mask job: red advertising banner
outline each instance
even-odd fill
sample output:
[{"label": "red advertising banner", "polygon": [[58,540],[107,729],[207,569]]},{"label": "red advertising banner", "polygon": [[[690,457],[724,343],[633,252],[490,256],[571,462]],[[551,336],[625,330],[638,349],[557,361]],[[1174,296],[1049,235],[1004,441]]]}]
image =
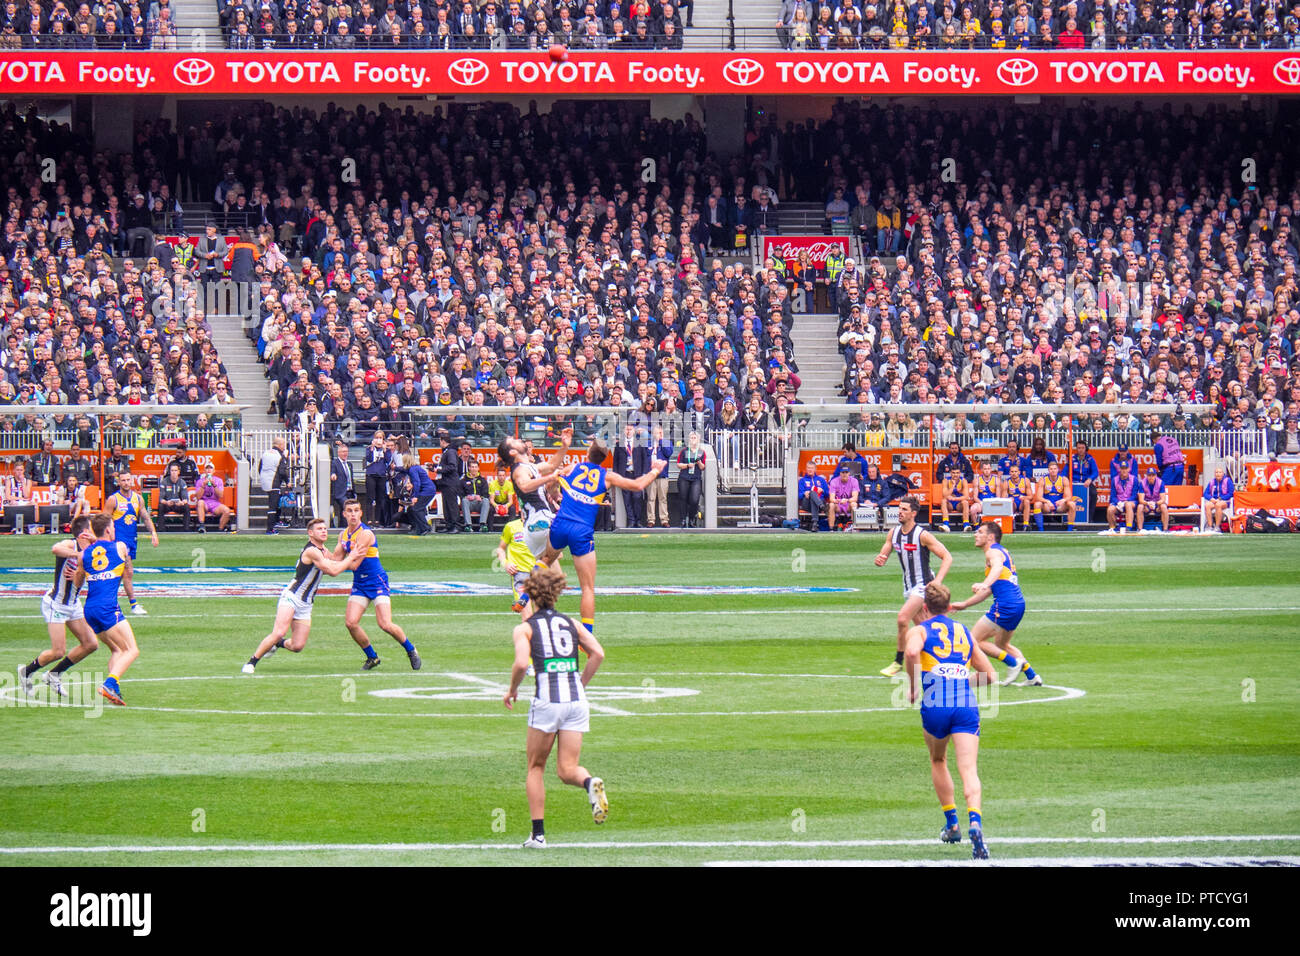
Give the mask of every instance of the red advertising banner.
[{"label": "red advertising banner", "polygon": [[1246,470],[1246,480],[1242,483],[1245,490],[1256,492],[1291,492],[1300,491],[1300,463],[1273,461],[1262,459],[1247,459],[1242,462]]},{"label": "red advertising banner", "polygon": [[1234,532],[1242,533],[1246,518],[1263,508],[1273,515],[1288,518],[1293,521],[1300,521],[1300,492],[1265,492],[1237,491],[1234,496],[1233,503],[1234,516],[1232,526]]},{"label": "red advertising banner", "polygon": [[650,95],[654,94],[987,95],[1283,94],[1300,92],[1300,56],[1294,50],[1211,50],[1159,52],[1073,51],[937,51],[755,52],[632,52],[574,51],[563,61],[552,60],[545,51],[403,51],[398,55],[377,51],[336,52],[244,51],[187,52],[41,51],[0,51],[0,95],[138,94],[267,96],[273,94],[525,94]]},{"label": "red advertising banner", "polygon": [[779,250],[788,266],[796,260],[803,251],[808,251],[812,265],[818,268],[825,268],[827,257],[832,248],[839,248],[846,258],[850,254],[849,237],[809,236],[799,236],[783,235],[781,236],[764,236],[764,243],[762,252],[764,259],[772,255],[774,250]]}]

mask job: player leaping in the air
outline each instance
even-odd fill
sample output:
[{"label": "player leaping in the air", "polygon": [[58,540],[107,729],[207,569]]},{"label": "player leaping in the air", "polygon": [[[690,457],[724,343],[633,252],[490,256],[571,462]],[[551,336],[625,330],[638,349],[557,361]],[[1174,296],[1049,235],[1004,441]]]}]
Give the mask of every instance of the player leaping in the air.
[{"label": "player leaping in the air", "polygon": [[349,499],[344,506],[343,512],[346,528],[340,533],[332,556],[335,561],[344,561],[345,556],[362,555],[355,565],[347,561],[353,570],[353,580],[345,617],[346,628],[367,656],[362,670],[369,670],[380,665],[381,661],[360,623],[366,609],[373,601],[377,625],[396,640],[407,653],[412,669],[419,670],[423,663],[415,647],[405,634],[402,628],[392,621],[390,590],[387,574],[380,562],[376,535],[361,521],[362,507],[357,499]]},{"label": "player leaping in the air", "polygon": [[[150,534],[152,547],[158,548],[159,538],[150,512],[142,496],[134,490],[135,484],[134,478],[129,472],[117,475],[118,490],[106,499],[103,512],[111,516],[114,528],[115,541],[125,545],[130,559],[133,563],[137,556],[138,523],[144,520]],[[128,598],[132,614],[145,616],[146,611],[136,600],[131,579],[128,575],[121,584]]]},{"label": "player leaping in the air", "polygon": [[[565,452],[570,448],[573,432],[570,426],[561,431],[561,443],[549,461],[536,464],[532,461],[526,443],[518,438],[508,437],[501,441],[498,447],[498,460],[509,469],[510,479],[520,505],[521,517],[518,521],[509,523],[507,528],[517,524],[523,532],[522,543],[530,553],[532,559],[524,565],[514,562],[525,580],[536,561],[548,549],[550,528],[555,518],[555,514],[546,496],[547,485],[557,481],[563,465]],[[522,611],[530,599],[525,589],[519,586],[520,578],[516,579],[515,604],[512,610]],[[558,560],[550,565],[558,569]],[[504,547],[506,540],[504,532],[502,542]]]},{"label": "player leaping in the air", "polygon": [[644,491],[669,465],[662,457],[642,476],[634,480],[607,470],[601,464],[608,453],[603,445],[596,439],[590,445],[586,461],[578,463],[560,481],[561,505],[551,525],[549,536],[549,547],[539,559],[540,564],[550,567],[563,549],[568,548],[581,586],[580,608],[581,622],[588,632],[594,634],[594,592],[596,568],[595,541],[595,523],[601,502],[610,487],[633,491]]},{"label": "player leaping in the air", "polygon": [[972,587],[973,597],[951,604],[951,610],[957,612],[980,603],[992,595],[993,605],[977,623],[973,631],[973,637],[988,656],[1002,661],[1010,668],[1003,685],[1011,685],[1023,669],[1028,685],[1042,685],[1043,680],[1032,668],[1020,650],[1010,643],[1012,635],[1022,619],[1026,609],[1025,599],[1018,583],[1018,575],[1010,554],[1000,543],[1002,532],[999,525],[987,522],[978,527],[974,536],[975,546],[985,552],[986,578]]},{"label": "player leaping in the air", "polygon": [[296,653],[303,651],[310,635],[312,610],[322,574],[333,577],[350,569],[362,560],[359,553],[354,554],[346,561],[340,562],[329,557],[324,549],[328,539],[328,524],[324,518],[314,518],[307,523],[308,542],[301,552],[292,582],[285,587],[280,596],[272,632],[262,640],[256,652],[241,669],[244,674],[254,674],[258,663],[280,648]]},{"label": "player leaping in the air", "polygon": [[[893,677],[902,671],[906,636],[910,626],[923,623],[928,616],[924,598],[926,585],[933,581],[942,583],[952,564],[952,556],[943,544],[929,531],[922,528],[917,522],[919,503],[917,497],[908,495],[900,500],[899,507],[899,526],[892,531],[874,562],[877,567],[884,567],[891,552],[897,552],[902,569],[904,601],[897,615],[897,646],[895,660],[881,671],[884,676]],[[940,558],[941,565],[937,575],[932,572],[930,566],[931,553]]]},{"label": "player leaping in the air", "polygon": [[[59,662],[46,674],[44,681],[60,698],[68,695],[62,685],[61,674],[97,649],[98,641],[86,622],[78,591],[72,588],[79,557],[83,550],[94,543],[89,516],[84,515],[73,519],[71,527],[74,538],[58,542],[51,549],[55,559],[53,587],[42,597],[42,613],[47,625],[51,646],[29,663],[16,669],[24,694],[31,695],[34,673],[52,663]],[[79,645],[70,652],[66,650],[66,630],[71,630]]]}]

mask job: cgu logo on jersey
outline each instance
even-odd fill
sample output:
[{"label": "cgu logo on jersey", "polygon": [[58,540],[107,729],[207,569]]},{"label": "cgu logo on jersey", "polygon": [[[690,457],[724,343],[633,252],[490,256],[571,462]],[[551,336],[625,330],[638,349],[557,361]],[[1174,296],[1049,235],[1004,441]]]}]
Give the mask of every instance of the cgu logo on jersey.
[{"label": "cgu logo on jersey", "polygon": [[578,671],[577,660],[573,658],[566,658],[564,659],[549,659],[545,660],[543,669],[547,673],[567,673]]},{"label": "cgu logo on jersey", "polygon": [[64,928],[130,928],[137,937],[148,936],[151,931],[151,893],[82,893],[77,885],[73,885],[68,893],[56,893],[51,898],[50,926]]}]

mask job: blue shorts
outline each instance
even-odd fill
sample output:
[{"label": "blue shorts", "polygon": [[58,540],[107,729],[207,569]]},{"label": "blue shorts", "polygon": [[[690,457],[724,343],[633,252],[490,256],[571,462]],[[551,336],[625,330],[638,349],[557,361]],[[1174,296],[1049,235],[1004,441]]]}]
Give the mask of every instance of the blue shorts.
[{"label": "blue shorts", "polygon": [[131,541],[130,543],[124,542],[127,546],[128,557],[134,562],[137,555],[137,541]]},{"label": "blue shorts", "polygon": [[568,549],[571,556],[576,558],[593,552],[595,548],[594,537],[594,528],[583,525],[557,517],[551,524],[549,536],[550,545],[557,551]]},{"label": "blue shorts", "polygon": [[1027,606],[1023,603],[1011,604],[995,601],[985,616],[997,626],[1008,632],[1012,632],[1017,628],[1025,613]]},{"label": "blue shorts", "polygon": [[380,597],[386,597],[390,595],[390,586],[386,572],[378,572],[380,573],[363,576],[354,574],[350,595],[362,597],[372,601]]},{"label": "blue shorts", "polygon": [[977,707],[921,707],[922,728],[933,737],[943,739],[954,733],[980,734],[980,720]]},{"label": "blue shorts", "polygon": [[112,607],[88,606],[84,609],[86,623],[90,625],[92,632],[96,634],[101,634],[110,630],[125,619],[119,608],[115,603]]}]

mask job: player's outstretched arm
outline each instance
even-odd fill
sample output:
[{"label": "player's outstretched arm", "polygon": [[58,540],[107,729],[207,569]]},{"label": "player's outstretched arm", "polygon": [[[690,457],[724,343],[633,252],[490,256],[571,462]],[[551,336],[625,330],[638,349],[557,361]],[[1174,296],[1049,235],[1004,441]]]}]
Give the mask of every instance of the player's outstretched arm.
[{"label": "player's outstretched arm", "polygon": [[503,703],[507,709],[513,709],[513,703],[517,699],[519,686],[523,679],[531,660],[531,649],[530,644],[531,626],[522,623],[514,628],[512,634],[515,651],[515,657],[512,667],[510,688],[503,696]]},{"label": "player's outstretched arm", "polygon": [[[566,453],[572,444],[573,431],[572,427],[567,427],[561,431],[560,440],[561,444],[552,455],[550,459],[538,465],[537,470],[545,476],[557,472],[563,468]],[[531,487],[522,490],[528,491],[532,490],[536,484]]]},{"label": "player's outstretched arm", "polygon": [[606,471],[606,483],[613,487],[635,492],[643,491],[658,478],[668,465],[667,461],[663,459],[657,459],[654,465],[643,475],[635,479],[630,479],[611,471]]},{"label": "player's outstretched arm", "polygon": [[893,552],[892,535],[886,535],[885,541],[880,551],[874,560],[876,567],[884,567],[888,560],[889,555]]},{"label": "player's outstretched arm", "polygon": [[333,577],[345,572],[349,569],[349,562],[337,560],[327,556],[323,550],[317,549],[309,553],[309,561],[326,575]]},{"label": "player's outstretched arm", "polygon": [[941,560],[941,566],[934,580],[938,583],[942,583],[953,562],[953,557],[945,545],[941,542],[929,531],[923,531],[920,537],[920,542],[922,546],[927,548]]},{"label": "player's outstretched arm", "polygon": [[999,552],[990,559],[990,569],[984,580],[972,586],[972,597],[951,605],[952,610],[962,610],[979,604],[991,596],[993,583],[999,578],[1004,564],[1004,560]]},{"label": "player's outstretched arm", "polygon": [[578,627],[576,631],[579,645],[587,654],[588,658],[581,677],[582,686],[586,687],[603,662],[604,658],[603,646],[583,627]]},{"label": "player's outstretched arm", "polygon": [[924,644],[925,630],[922,626],[913,626],[907,633],[904,659],[909,685],[908,697],[909,703],[915,703],[918,692],[918,673],[920,654]]}]

